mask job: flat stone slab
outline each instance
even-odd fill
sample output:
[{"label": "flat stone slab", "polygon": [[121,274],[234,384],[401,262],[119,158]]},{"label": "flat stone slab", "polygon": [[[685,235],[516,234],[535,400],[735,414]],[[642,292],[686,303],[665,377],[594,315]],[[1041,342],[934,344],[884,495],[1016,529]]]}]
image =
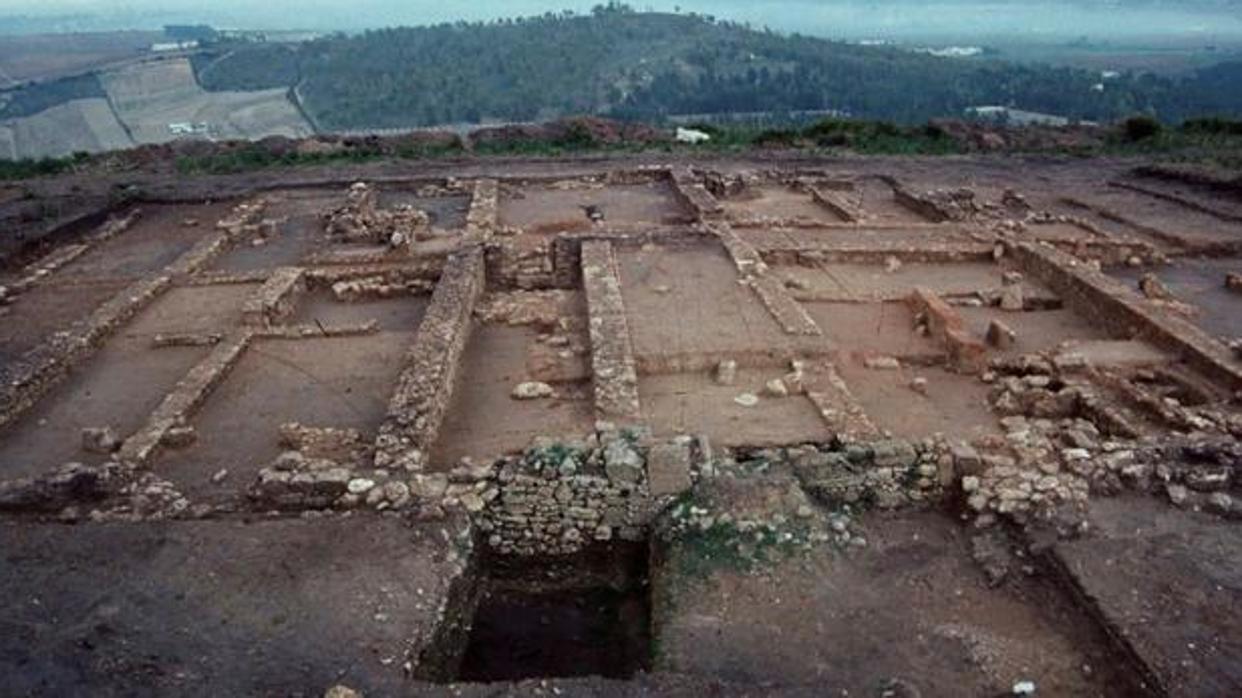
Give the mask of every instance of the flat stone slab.
[{"label": "flat stone slab", "polygon": [[1127,498],[1094,500],[1092,507],[1093,536],[1057,544],[1052,551],[1056,558],[1117,638],[1128,646],[1146,669],[1147,679],[1158,686],[1157,694],[1172,696],[1242,696],[1242,528],[1204,514],[1181,511],[1153,499]]},{"label": "flat stone slab", "polygon": [[405,684],[402,667],[411,643],[416,653],[433,632],[438,608],[457,574],[440,524],[411,527],[399,519],[358,516],[350,518],[269,521],[249,524],[230,521],[79,525],[0,524],[0,695],[295,695],[320,696],[331,685],[344,682],[370,695],[396,695]]}]

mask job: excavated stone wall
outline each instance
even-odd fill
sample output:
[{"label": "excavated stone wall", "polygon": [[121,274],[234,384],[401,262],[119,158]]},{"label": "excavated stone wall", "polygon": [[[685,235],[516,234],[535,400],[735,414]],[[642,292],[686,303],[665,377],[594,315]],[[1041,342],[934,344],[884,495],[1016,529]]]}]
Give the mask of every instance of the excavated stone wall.
[{"label": "excavated stone wall", "polygon": [[376,440],[375,464],[377,468],[399,468],[411,471],[422,470],[437,437],[459,376],[461,360],[471,333],[473,311],[485,284],[483,250],[472,246],[450,257],[432,298],[390,402],[387,419],[381,428]]},{"label": "excavated stone wall", "polygon": [[641,420],[636,364],[612,244],[606,241],[585,241],[581,248],[583,283],[587,300],[589,333],[591,341],[591,355],[596,413],[599,419],[631,423]]},{"label": "excavated stone wall", "polygon": [[1151,307],[1121,284],[1064,253],[1044,246],[1023,243],[1012,246],[1011,250],[1018,264],[1049,287],[1070,306],[1099,326],[1120,337],[1145,339],[1180,356],[1194,368],[1230,390],[1242,390],[1242,371],[1233,360],[1229,348],[1209,336],[1189,321]]}]

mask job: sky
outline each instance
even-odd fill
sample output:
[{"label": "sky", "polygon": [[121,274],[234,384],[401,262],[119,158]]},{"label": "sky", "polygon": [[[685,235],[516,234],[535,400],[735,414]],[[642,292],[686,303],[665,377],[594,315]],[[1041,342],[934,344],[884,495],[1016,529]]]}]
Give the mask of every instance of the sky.
[{"label": "sky", "polygon": [[[743,0],[677,0],[673,2],[637,1],[629,3],[639,9],[696,11],[783,31],[844,38],[878,38],[933,34],[1005,34],[1124,37],[1173,34],[1210,39],[1217,35],[1242,36],[1242,13],[1222,11],[1208,13],[1180,10],[1181,3],[1167,3],[1142,9],[1116,10],[1062,0],[1047,0],[1041,3],[997,0]],[[0,0],[0,16],[24,15],[33,18],[78,16],[60,29],[158,28],[167,23],[206,23],[227,28],[335,30],[353,31],[371,27],[422,24],[462,19],[473,20],[536,14],[563,9],[586,11],[600,0],[480,0],[449,2],[442,0],[167,0]]]}]

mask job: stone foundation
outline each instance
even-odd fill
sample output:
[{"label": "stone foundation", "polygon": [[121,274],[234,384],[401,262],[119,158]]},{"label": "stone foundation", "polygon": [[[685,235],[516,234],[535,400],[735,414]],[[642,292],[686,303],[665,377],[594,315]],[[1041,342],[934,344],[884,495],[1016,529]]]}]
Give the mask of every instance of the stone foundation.
[{"label": "stone foundation", "polygon": [[596,413],[599,419],[629,423],[641,420],[637,373],[632,344],[612,245],[608,241],[583,241],[581,248],[582,276],[587,302]]},{"label": "stone foundation", "polygon": [[242,321],[244,325],[257,328],[268,328],[281,322],[294,312],[298,298],[307,290],[303,270],[295,267],[284,267],[274,271],[256,293],[246,301],[242,309]]},{"label": "stone foundation", "polygon": [[421,471],[426,465],[426,460],[436,440],[459,376],[461,360],[471,332],[473,311],[485,284],[483,250],[477,246],[456,253],[449,259],[409,354],[389,405],[388,416],[376,439],[375,467]]},{"label": "stone foundation", "polygon": [[248,329],[235,332],[215,346],[210,354],[184,377],[165,398],[148,419],[146,426],[125,441],[118,453],[118,460],[130,467],[147,466],[163,443],[169,432],[188,423],[189,418],[241,358],[254,336]]},{"label": "stone foundation", "polygon": [[1021,267],[1050,288],[1078,313],[1117,336],[1129,338],[1142,338],[1178,355],[1194,368],[1230,390],[1242,390],[1242,369],[1235,362],[1228,347],[1213,339],[1188,320],[1154,308],[1121,283],[1061,252],[1044,246],[1023,243],[1010,247],[1014,258]]},{"label": "stone foundation", "polygon": [[965,322],[960,313],[936,294],[926,289],[916,289],[909,297],[907,302],[913,313],[924,321],[931,337],[944,345],[947,351],[949,367],[954,370],[967,373],[981,372],[987,365],[986,349],[981,341],[971,336],[965,328]]}]

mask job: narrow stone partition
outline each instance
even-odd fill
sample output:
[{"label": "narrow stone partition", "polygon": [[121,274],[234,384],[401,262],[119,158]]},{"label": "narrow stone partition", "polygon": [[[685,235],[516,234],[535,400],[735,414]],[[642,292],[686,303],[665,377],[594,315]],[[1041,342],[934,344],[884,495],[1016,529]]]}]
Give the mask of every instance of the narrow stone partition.
[{"label": "narrow stone partition", "polygon": [[581,254],[582,274],[587,303],[596,413],[599,419],[630,423],[641,420],[637,373],[633,350],[613,248],[609,241],[589,240],[582,243]]},{"label": "narrow stone partition", "polygon": [[933,338],[944,345],[948,353],[949,367],[954,370],[969,373],[982,371],[986,365],[986,350],[981,341],[971,336],[965,329],[965,322],[960,313],[932,291],[917,287],[907,299],[912,312],[925,318],[927,328]]},{"label": "narrow stone partition", "polygon": [[670,177],[677,195],[691,210],[698,220],[718,219],[723,216],[724,210],[717,199],[711,194],[688,167],[680,167],[670,170]]},{"label": "narrow stone partition", "polygon": [[744,283],[754,291],[764,306],[788,335],[822,336],[822,330],[779,280],[766,274],[767,266],[757,249],[737,235],[728,225],[718,224],[709,227],[726,249]]},{"label": "narrow stone partition", "polygon": [[499,209],[499,183],[494,179],[481,179],[476,181],[466,220],[467,234],[477,236],[487,237],[493,232],[497,224]]},{"label": "narrow stone partition", "polygon": [[254,337],[251,331],[243,329],[235,332],[217,344],[209,355],[192,369],[165,398],[148,419],[146,426],[124,442],[118,454],[118,460],[130,467],[147,466],[173,429],[185,425],[188,419],[214,389],[223,380],[242,357]]},{"label": "narrow stone partition", "polygon": [[304,269],[295,267],[283,267],[273,272],[255,295],[246,302],[242,310],[243,323],[248,326],[259,328],[268,328],[278,323],[293,313],[298,298],[306,289]]},{"label": "narrow stone partition", "polygon": [[483,249],[475,245],[449,257],[412,347],[405,357],[405,366],[390,401],[387,419],[380,429],[375,444],[375,468],[401,468],[411,471],[421,471],[437,438],[455,388],[463,355],[469,338],[474,309],[485,282]]}]

